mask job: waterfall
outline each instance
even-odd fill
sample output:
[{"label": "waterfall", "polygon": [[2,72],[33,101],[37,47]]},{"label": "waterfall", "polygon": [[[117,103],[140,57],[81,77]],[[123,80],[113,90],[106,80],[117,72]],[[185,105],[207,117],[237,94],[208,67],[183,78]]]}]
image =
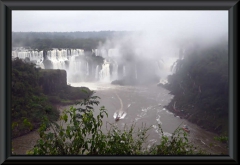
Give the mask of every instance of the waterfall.
[{"label": "waterfall", "polygon": [[47,60],[48,58],[51,62],[53,66],[53,69],[66,69],[65,62],[66,61],[68,60],[67,55],[67,51],[62,49],[63,50],[53,49],[55,50],[48,51],[47,54]]},{"label": "waterfall", "polygon": [[12,59],[17,57],[18,56],[17,51],[12,51]]},{"label": "waterfall", "polygon": [[21,59],[24,59],[28,57],[29,59],[30,57],[30,52],[24,51],[22,52],[17,52],[17,57]]},{"label": "waterfall", "polygon": [[30,61],[35,61],[37,65],[41,63],[43,60],[43,51],[39,51],[38,53],[38,51],[30,50],[20,49],[22,50],[16,50],[12,51],[12,58],[16,58],[17,57],[21,59],[29,58]]},{"label": "waterfall", "polygon": [[98,49],[94,49],[93,48],[92,53],[95,53],[96,56],[99,56],[99,50]]},{"label": "waterfall", "polygon": [[96,66],[95,75],[95,79],[98,80],[99,70],[99,65]]},{"label": "waterfall", "polygon": [[70,82],[77,82],[83,79],[84,75],[83,74],[82,62],[76,59],[78,58],[75,58],[79,56],[78,55],[74,55],[70,57],[69,66],[69,68],[67,70],[67,81]]},{"label": "waterfall", "polygon": [[[85,81],[98,80],[104,82],[109,82],[117,79],[127,75],[128,74],[132,76],[136,79],[139,79],[138,75],[137,64],[132,64],[132,66],[128,65],[118,65],[119,58],[121,54],[118,49],[95,49],[91,50],[98,56],[102,56],[104,58],[108,57],[104,61],[102,65],[96,64],[97,61],[92,61],[91,56],[88,62],[84,54],[84,50],[80,49],[60,49],[54,48],[43,53],[43,51],[30,50],[21,48],[17,48],[12,50],[12,58],[18,57],[24,59],[27,57],[39,67],[43,69],[59,69],[66,70],[67,74],[67,82],[76,82]],[[46,56],[46,60],[50,61],[44,61],[44,56]],[[127,73],[131,71],[131,74]],[[119,76],[121,72],[121,77]]]},{"label": "waterfall", "polygon": [[104,61],[104,62],[102,66],[102,68],[100,72],[100,81],[105,82],[110,82],[110,63],[105,60]]},{"label": "waterfall", "polygon": [[89,66],[87,61],[86,63],[86,74],[88,77],[89,73]]},{"label": "waterfall", "polygon": [[71,54],[71,49],[67,49],[67,56],[70,56]]},{"label": "waterfall", "polygon": [[35,60],[36,61],[36,65],[43,69],[45,69],[43,62],[44,58],[43,57],[43,51],[38,51],[40,52],[36,51],[33,51],[32,57],[30,58],[30,62],[31,61]]}]

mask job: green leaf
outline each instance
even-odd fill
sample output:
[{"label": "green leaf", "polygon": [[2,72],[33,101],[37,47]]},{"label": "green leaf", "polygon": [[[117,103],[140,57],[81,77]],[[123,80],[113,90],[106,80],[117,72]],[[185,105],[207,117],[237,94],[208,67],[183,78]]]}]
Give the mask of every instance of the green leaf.
[{"label": "green leaf", "polygon": [[68,118],[67,114],[65,114],[63,115],[63,119],[66,123],[68,119]]},{"label": "green leaf", "polygon": [[96,131],[95,130],[94,128],[91,130],[92,134]]},{"label": "green leaf", "polygon": [[60,137],[62,137],[64,134],[62,130],[59,132]]}]

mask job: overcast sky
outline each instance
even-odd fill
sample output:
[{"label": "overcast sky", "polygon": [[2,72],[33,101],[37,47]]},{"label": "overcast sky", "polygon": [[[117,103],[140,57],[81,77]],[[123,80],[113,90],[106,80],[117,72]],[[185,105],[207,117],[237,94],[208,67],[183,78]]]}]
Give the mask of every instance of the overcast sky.
[{"label": "overcast sky", "polygon": [[98,11],[94,10],[90,11],[49,11],[45,10],[39,11],[21,11],[17,10],[12,12],[12,31],[17,32],[61,32],[84,31],[103,31],[107,30],[118,31],[133,31],[137,30],[156,31],[168,33],[199,33],[203,32],[218,33],[228,32],[228,10],[216,11],[179,11],[134,11],[129,11],[125,10],[121,11]]}]

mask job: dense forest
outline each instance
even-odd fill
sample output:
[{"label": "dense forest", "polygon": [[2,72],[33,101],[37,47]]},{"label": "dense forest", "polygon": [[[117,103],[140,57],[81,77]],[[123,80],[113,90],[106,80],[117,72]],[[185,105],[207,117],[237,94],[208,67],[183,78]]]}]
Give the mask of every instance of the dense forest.
[{"label": "dense forest", "polygon": [[178,115],[191,121],[208,130],[216,132],[220,134],[228,135],[228,110],[229,112],[228,103],[229,92],[228,75],[228,42],[223,40],[217,42],[213,45],[210,45],[203,47],[199,45],[194,45],[193,47],[186,49],[184,53],[183,52],[179,55],[181,56],[172,67],[176,72],[172,75],[168,75],[168,81],[169,83],[164,86],[170,90],[175,97],[171,102],[167,108],[170,109]]},{"label": "dense forest", "polygon": [[12,86],[11,90],[12,96],[12,106],[11,110],[12,128],[12,138],[25,134],[39,127],[44,116],[46,116],[49,120],[53,121],[58,119],[59,115],[56,105],[74,104],[76,100],[82,99],[88,97],[90,90],[84,87],[72,87],[67,85],[66,78],[66,72],[61,70],[44,70],[35,67],[35,64],[16,58],[12,62]]}]

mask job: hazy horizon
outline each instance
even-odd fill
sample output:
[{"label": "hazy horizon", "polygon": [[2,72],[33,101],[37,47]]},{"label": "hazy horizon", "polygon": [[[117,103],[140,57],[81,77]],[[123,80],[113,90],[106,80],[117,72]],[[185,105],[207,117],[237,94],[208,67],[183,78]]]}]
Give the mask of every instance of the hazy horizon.
[{"label": "hazy horizon", "polygon": [[145,11],[101,11],[94,10],[90,11],[48,11],[44,10],[38,11],[31,10],[25,11],[21,11],[12,11],[12,31],[19,32],[69,32],[80,31],[84,32],[89,31],[140,31],[153,30],[157,31],[170,30],[175,30],[176,26],[181,30],[191,30],[191,29],[195,31],[208,28],[210,30],[218,26],[222,26],[222,28],[217,27],[218,31],[222,30],[226,31],[228,26],[228,11],[211,11],[207,10],[195,11],[188,11],[184,10],[176,11],[169,10],[163,11],[159,10]]}]

